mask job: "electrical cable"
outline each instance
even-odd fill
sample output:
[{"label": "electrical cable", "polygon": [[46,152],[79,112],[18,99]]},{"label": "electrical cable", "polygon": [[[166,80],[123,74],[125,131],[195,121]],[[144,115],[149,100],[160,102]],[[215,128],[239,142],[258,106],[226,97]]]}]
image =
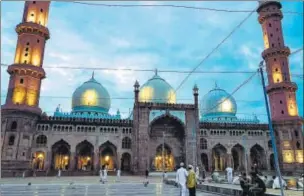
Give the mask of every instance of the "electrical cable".
[{"label": "electrical cable", "polygon": [[[255,9],[249,13],[238,25],[234,28],[233,29],[217,46],[212,50],[211,51],[207,56],[200,61],[198,65],[195,66],[193,70],[189,73],[175,90],[175,94],[177,92],[184,83],[198,67],[202,65],[205,61],[206,60],[223,44],[228,38],[230,38],[233,33],[241,27],[241,25],[245,23],[254,12],[257,9]],[[170,100],[171,96],[171,93],[170,96],[168,100]]]},{"label": "electrical cable", "polygon": [[[126,5],[120,4],[110,4],[94,3],[82,2],[76,1],[72,1],[72,3],[79,4],[87,5],[92,6],[111,7],[122,7],[126,8],[131,7],[161,7],[178,8],[191,9],[209,11],[223,12],[234,13],[248,13],[252,11],[248,10],[238,10],[220,9],[213,8],[199,7],[192,6],[178,5],[169,4],[155,5],[143,5],[137,4],[139,5],[133,4]],[[290,14],[303,15],[303,13],[302,12],[288,11],[284,11],[281,13]],[[259,11],[261,12],[265,12],[272,13],[273,11],[269,10],[271,11]]]}]

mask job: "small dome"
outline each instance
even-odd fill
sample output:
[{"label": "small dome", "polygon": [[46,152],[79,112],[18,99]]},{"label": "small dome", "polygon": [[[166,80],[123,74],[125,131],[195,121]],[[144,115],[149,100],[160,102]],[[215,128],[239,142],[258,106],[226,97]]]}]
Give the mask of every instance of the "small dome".
[{"label": "small dome", "polygon": [[217,85],[216,84],[215,88],[208,92],[203,98],[201,102],[201,106],[200,108],[201,112],[201,115],[203,119],[210,118],[227,117],[232,118],[236,118],[237,107],[235,99],[228,93],[224,90],[217,87]]},{"label": "small dome", "polygon": [[107,90],[98,82],[94,79],[94,71],[91,79],[86,82],[85,82],[74,91],[72,98],[72,112],[89,112],[104,113],[108,113],[109,110],[111,105],[111,101],[110,96]]},{"label": "small dome", "polygon": [[140,88],[139,97],[139,101],[142,102],[146,102],[165,103],[176,103],[176,95],[174,90],[171,86],[171,85],[167,83],[164,79],[157,75],[157,69],[154,76],[150,79]]}]

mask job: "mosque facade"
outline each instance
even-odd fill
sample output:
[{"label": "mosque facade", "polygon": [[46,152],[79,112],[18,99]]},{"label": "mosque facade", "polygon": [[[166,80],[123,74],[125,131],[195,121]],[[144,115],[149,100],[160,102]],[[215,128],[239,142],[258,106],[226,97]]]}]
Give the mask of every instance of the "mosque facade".
[{"label": "mosque facade", "polygon": [[[193,104],[176,103],[176,93],[169,83],[156,72],[150,79],[141,85],[136,81],[133,87],[134,93],[134,104],[132,112],[128,118],[122,118],[119,111],[114,115],[110,114],[111,102],[110,92],[93,76],[75,90],[72,96],[72,110],[68,112],[62,112],[59,105],[52,116],[47,116],[39,107],[41,80],[47,76],[42,66],[45,45],[50,36],[47,26],[49,7],[50,2],[42,1],[25,2],[24,14],[22,21],[16,28],[18,39],[14,63],[8,67],[10,78],[6,102],[1,109],[1,146],[2,172],[3,176],[17,175],[24,171],[35,171],[36,175],[50,175],[59,169],[63,170],[63,175],[96,174],[102,166],[107,166],[108,170],[119,169],[136,174],[142,173],[147,169],[151,171],[173,171],[180,162],[191,163],[207,170],[223,171],[228,165],[239,172],[248,169],[255,163],[262,170],[275,170],[274,156],[268,124],[260,123],[256,116],[250,120],[237,118],[237,104],[234,98],[223,89],[216,86],[199,100],[199,86],[193,85]],[[295,97],[296,85],[289,80],[282,81],[271,83],[266,87],[269,96],[279,155],[280,165],[283,171],[290,171],[301,170],[303,162],[303,143],[302,126],[303,120],[298,116]],[[281,41],[282,49],[278,47],[270,48],[278,42],[270,40],[263,54],[267,68],[268,76],[278,77],[278,73],[271,72],[279,67],[270,59],[277,55],[278,61],[285,61],[285,65],[288,69],[288,50]],[[260,24],[270,19],[275,21],[273,26],[277,28],[281,25],[277,18],[281,12],[281,4],[277,2],[269,2],[261,4],[258,10]],[[267,24],[263,26],[263,36],[269,32],[279,37]],[[282,117],[272,109],[287,110]],[[273,14],[265,15],[264,9],[273,9]],[[290,70],[284,68],[280,68],[281,72]],[[290,103],[295,110],[289,109]]]}]

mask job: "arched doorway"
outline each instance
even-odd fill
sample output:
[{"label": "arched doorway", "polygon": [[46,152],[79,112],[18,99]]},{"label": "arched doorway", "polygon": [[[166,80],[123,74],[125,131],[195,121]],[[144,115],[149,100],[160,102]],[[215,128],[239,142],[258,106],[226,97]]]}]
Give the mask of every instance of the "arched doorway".
[{"label": "arched doorway", "polygon": [[99,158],[100,168],[105,167],[109,170],[114,170],[114,168],[117,168],[117,149],[115,145],[108,141],[107,141],[99,147]]},{"label": "arched doorway", "polygon": [[245,158],[245,151],[244,147],[239,144],[236,144],[231,150],[231,152],[233,160],[233,169],[236,170],[242,170],[246,169],[244,167],[244,162],[242,161],[246,161]]},{"label": "arched doorway", "polygon": [[45,153],[41,151],[37,151],[37,152],[33,154],[32,168],[35,170],[44,170],[44,169]]},{"label": "arched doorway", "polygon": [[[162,171],[164,166],[164,170],[171,171],[175,170],[177,165],[181,162],[185,162],[185,135],[184,126],[183,122],[174,116],[170,114],[166,113],[156,118],[151,122],[149,132],[149,144],[150,152],[149,157],[151,170]],[[164,144],[165,142],[164,149],[165,158],[162,157],[163,142]]]},{"label": "arched doorway", "polygon": [[205,171],[209,171],[208,156],[207,154],[203,153],[201,155],[201,160],[202,164],[205,169]]},{"label": "arched doorway", "polygon": [[156,148],[156,154],[154,158],[154,166],[156,171],[173,171],[175,166],[173,153],[172,152],[171,148],[166,144],[165,143],[164,148],[162,144]]},{"label": "arched doorway", "polygon": [[124,171],[130,171],[131,167],[131,155],[128,153],[124,153],[122,154],[121,163],[121,170]]},{"label": "arched doorway", "polygon": [[87,171],[93,170],[94,152],[94,147],[91,143],[86,140],[84,140],[76,146],[77,167],[78,170]]},{"label": "arched doorway", "polygon": [[219,144],[215,145],[212,150],[213,162],[212,164],[214,171],[224,171],[224,170],[226,167],[226,163],[225,159],[227,154],[227,150],[226,149],[223,145]]},{"label": "arched doorway", "polygon": [[271,170],[275,170],[275,163],[274,156],[273,152],[270,156],[270,163],[269,161],[270,165],[270,168]]},{"label": "arched doorway", "polygon": [[264,164],[266,159],[265,155],[265,151],[264,150],[260,145],[256,144],[250,149],[250,154],[251,166],[254,166],[252,165],[257,164],[258,169],[266,169]]},{"label": "arched doorway", "polygon": [[70,154],[70,146],[66,141],[62,140],[61,140],[57,142],[52,146],[52,158],[53,162],[52,165],[52,169],[57,169],[68,170],[69,166]]}]

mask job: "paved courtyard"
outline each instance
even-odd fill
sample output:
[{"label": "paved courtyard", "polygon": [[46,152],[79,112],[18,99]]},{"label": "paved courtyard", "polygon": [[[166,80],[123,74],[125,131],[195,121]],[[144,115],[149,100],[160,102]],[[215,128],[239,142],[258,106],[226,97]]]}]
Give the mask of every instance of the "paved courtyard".
[{"label": "paved courtyard", "polygon": [[[159,183],[154,183],[150,184],[145,188],[142,183],[109,183],[107,184],[78,185],[56,185],[48,184],[33,185],[29,186],[17,184],[13,185],[1,185],[1,196],[58,196],[56,195],[65,196],[136,196],[175,196],[179,196],[179,189],[173,186],[166,185]],[[199,196],[214,196],[214,194],[203,193],[201,192],[196,194]]]}]

